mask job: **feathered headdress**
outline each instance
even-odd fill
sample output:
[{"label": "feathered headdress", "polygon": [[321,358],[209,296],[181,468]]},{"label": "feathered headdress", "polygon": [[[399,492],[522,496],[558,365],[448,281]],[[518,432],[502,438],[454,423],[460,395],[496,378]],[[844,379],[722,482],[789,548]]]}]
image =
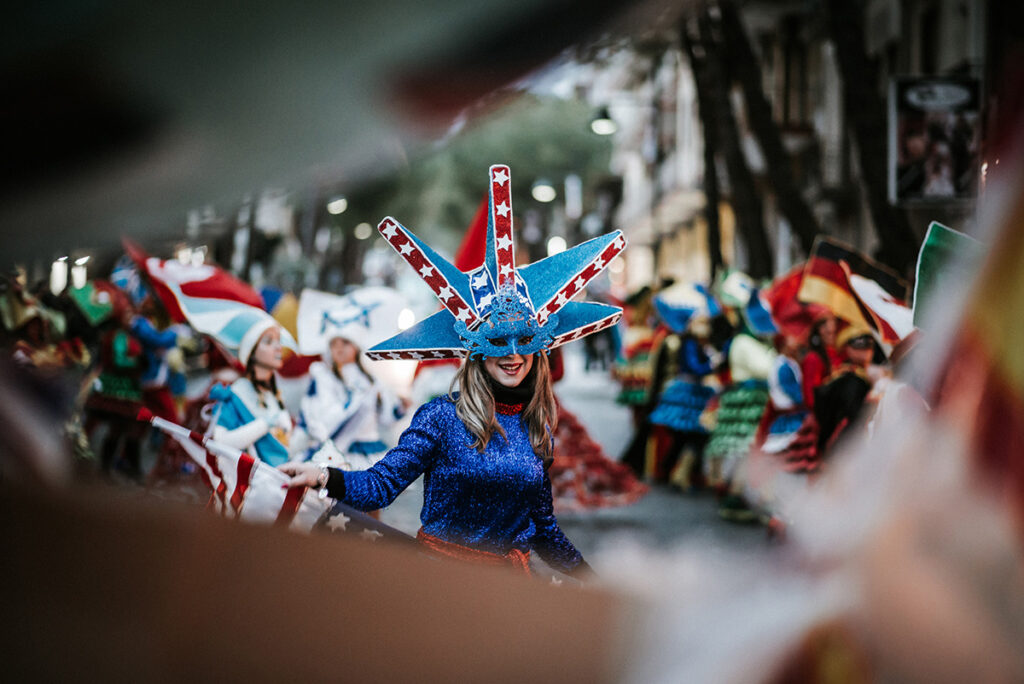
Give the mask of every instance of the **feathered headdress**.
[{"label": "feathered headdress", "polygon": [[595,238],[566,251],[518,269],[515,264],[509,167],[497,164],[490,168],[488,223],[484,264],[469,272],[460,271],[390,216],[379,223],[378,231],[435,293],[444,309],[407,330],[371,348],[366,354],[373,359],[413,359],[503,356],[516,353],[527,355],[550,349],[614,325],[623,313],[618,307],[598,303],[571,301],[626,247],[621,230]]}]

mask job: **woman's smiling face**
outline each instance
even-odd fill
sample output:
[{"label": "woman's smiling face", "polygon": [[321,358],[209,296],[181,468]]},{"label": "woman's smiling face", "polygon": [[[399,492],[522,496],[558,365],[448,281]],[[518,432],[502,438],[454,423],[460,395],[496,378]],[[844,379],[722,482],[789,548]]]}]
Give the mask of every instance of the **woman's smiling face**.
[{"label": "woman's smiling face", "polygon": [[528,374],[532,367],[534,359],[533,355],[526,356],[518,354],[499,357],[487,357],[484,362],[484,366],[489,375],[502,385],[510,388],[518,386]]},{"label": "woman's smiling face", "polygon": [[274,370],[279,370],[283,364],[282,349],[280,330],[276,327],[272,327],[261,336],[252,354],[253,361],[258,365]]}]

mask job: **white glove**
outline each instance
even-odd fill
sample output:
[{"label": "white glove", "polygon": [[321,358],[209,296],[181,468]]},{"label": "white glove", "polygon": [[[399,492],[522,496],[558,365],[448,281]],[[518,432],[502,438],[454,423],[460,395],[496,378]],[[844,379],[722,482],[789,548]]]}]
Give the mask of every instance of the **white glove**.
[{"label": "white glove", "polygon": [[323,424],[318,421],[312,421],[307,423],[306,430],[315,443],[322,443],[328,441],[329,436],[326,429]]}]

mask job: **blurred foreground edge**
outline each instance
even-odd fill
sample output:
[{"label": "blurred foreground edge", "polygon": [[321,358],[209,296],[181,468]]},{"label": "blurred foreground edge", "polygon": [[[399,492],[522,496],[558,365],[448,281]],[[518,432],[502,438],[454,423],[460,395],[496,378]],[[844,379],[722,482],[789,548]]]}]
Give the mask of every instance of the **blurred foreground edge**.
[{"label": "blurred foreground edge", "polygon": [[622,677],[626,647],[617,636],[633,609],[622,599],[598,590],[546,585],[503,571],[438,561],[405,548],[233,523],[196,510],[97,490],[47,498],[9,485],[0,487],[0,590],[4,670],[10,681],[181,681],[185,680],[278,681],[612,681]]}]

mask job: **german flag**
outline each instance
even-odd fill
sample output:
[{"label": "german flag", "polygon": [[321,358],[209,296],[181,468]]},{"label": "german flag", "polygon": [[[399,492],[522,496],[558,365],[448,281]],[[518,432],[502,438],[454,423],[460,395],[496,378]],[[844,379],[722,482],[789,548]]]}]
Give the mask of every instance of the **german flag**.
[{"label": "german flag", "polygon": [[867,326],[877,330],[878,325],[871,313],[864,305],[851,285],[850,276],[855,275],[874,282],[895,301],[902,303],[907,299],[908,284],[893,271],[870,259],[854,249],[831,238],[819,236],[813,245],[811,255],[805,266],[798,296],[801,301],[825,306],[837,317],[847,322]]}]

